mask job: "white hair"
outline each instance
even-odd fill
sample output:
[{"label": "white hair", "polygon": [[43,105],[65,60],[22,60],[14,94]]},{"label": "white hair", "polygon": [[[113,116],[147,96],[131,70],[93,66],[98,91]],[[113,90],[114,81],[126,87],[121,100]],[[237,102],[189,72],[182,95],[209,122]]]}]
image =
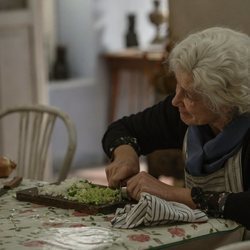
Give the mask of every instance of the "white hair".
[{"label": "white hair", "polygon": [[213,27],[190,35],[185,39],[174,47],[169,57],[169,62],[170,70],[175,71],[179,70],[192,74],[194,82],[193,83],[193,89],[208,100],[209,106],[214,112],[220,112],[220,107],[224,106],[231,108],[237,112],[237,114],[250,113],[250,37],[243,33],[226,28],[218,27]]}]

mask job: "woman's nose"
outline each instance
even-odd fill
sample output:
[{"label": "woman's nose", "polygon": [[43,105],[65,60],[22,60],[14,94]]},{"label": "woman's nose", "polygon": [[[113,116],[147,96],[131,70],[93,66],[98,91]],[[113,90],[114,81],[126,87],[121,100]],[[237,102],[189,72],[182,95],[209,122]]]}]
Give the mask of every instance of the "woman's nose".
[{"label": "woman's nose", "polygon": [[178,105],[181,101],[181,97],[180,90],[179,92],[176,88],[176,92],[174,98],[172,100],[172,105],[174,106],[178,106]]}]

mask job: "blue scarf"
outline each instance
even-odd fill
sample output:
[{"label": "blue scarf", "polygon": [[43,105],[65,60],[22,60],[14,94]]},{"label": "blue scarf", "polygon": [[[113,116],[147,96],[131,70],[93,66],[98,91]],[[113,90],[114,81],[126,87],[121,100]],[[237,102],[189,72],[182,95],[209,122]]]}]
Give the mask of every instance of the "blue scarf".
[{"label": "blue scarf", "polygon": [[241,146],[245,135],[250,127],[250,114],[239,116],[227,125],[221,133],[214,137],[213,133],[211,129],[208,125],[200,126],[189,126],[188,130],[187,139],[187,148],[188,158],[186,162],[186,169],[189,174],[196,176],[200,176],[212,173],[222,168],[223,168],[225,161],[233,155]]}]

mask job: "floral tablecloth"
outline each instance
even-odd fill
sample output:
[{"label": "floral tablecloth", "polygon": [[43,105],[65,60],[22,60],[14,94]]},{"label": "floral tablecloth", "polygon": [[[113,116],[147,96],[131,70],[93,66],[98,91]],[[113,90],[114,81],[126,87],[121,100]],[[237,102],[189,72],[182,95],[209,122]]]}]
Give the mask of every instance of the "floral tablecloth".
[{"label": "floral tablecloth", "polygon": [[[41,185],[42,182],[23,180],[22,184],[17,188],[0,197],[0,249],[36,249],[96,249],[116,249],[114,250],[125,249],[131,250],[138,249],[164,249],[178,243],[183,244],[191,239],[195,239],[202,236],[215,234],[221,232],[226,232],[236,230],[240,227],[238,224],[229,220],[217,219],[211,219],[206,223],[193,223],[179,224],[173,223],[165,226],[149,227],[142,227],[135,229],[118,229],[112,228],[110,221],[114,214],[104,215],[100,214],[95,216],[84,214],[71,209],[62,209],[34,204],[27,202],[16,201],[15,192],[30,187]],[[1,178],[0,184],[5,181]]]}]

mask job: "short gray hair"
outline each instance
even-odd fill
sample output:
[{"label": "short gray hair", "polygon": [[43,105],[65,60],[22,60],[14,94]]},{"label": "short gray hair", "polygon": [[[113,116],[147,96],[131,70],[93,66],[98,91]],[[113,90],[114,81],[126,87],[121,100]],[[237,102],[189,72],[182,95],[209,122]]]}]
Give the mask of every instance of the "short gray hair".
[{"label": "short gray hair", "polygon": [[194,80],[193,85],[194,90],[209,101],[210,107],[214,112],[220,112],[220,107],[223,106],[230,107],[235,110],[237,114],[250,113],[250,37],[245,34],[228,28],[218,27],[213,27],[190,35],[185,39],[174,47],[169,57],[169,62],[170,70],[175,72],[179,70],[192,74]]}]

